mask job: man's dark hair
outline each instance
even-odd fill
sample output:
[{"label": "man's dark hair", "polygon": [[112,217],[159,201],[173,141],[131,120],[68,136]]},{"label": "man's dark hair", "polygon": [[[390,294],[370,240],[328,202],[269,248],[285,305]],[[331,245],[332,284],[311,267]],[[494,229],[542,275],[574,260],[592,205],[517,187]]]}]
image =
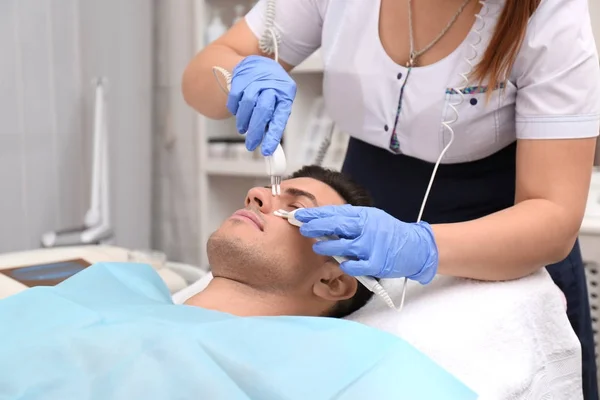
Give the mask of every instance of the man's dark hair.
[{"label": "man's dark hair", "polygon": [[[371,197],[365,189],[346,175],[340,172],[313,165],[309,165],[302,168],[293,173],[288,179],[301,178],[311,178],[322,182],[330,187],[334,190],[343,198],[346,203],[356,206],[372,206],[373,202]],[[342,318],[356,311],[364,306],[372,296],[372,292],[366,288],[359,282],[357,288],[355,295],[349,299],[340,301],[328,312],[326,316],[336,318]]]}]

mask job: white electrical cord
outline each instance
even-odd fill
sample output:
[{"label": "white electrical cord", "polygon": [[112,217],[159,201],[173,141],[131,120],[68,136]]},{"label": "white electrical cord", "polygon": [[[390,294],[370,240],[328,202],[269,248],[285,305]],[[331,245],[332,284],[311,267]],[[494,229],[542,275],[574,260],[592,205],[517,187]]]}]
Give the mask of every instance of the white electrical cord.
[{"label": "white electrical cord", "polygon": [[[379,297],[391,308],[396,309],[393,301],[387,292],[379,282],[375,278],[368,276],[354,276],[358,281],[369,290]],[[283,209],[280,209],[273,212],[274,215],[283,218],[287,219],[289,223],[297,227],[300,227],[304,224],[295,218],[295,212],[299,210],[287,211]],[[340,239],[336,236],[324,236],[316,238],[317,241],[327,241]],[[337,263],[340,264],[351,259],[341,256],[333,256]]]},{"label": "white electrical cord", "polygon": [[[468,65],[468,71],[459,74],[463,80],[462,85],[458,88],[453,89],[459,94],[459,101],[455,103],[449,102],[449,106],[454,114],[454,118],[442,122],[442,124],[450,134],[450,140],[440,154],[435,164],[417,219],[417,223],[421,222],[423,213],[441,160],[452,144],[455,136],[454,131],[451,126],[458,120],[459,114],[457,107],[461,105],[464,101],[464,90],[469,83],[469,76],[473,70],[474,66],[473,62],[478,56],[477,46],[481,43],[482,39],[481,31],[485,28],[485,21],[483,17],[487,12],[487,6],[485,0],[478,0],[482,7],[481,12],[475,15],[476,23],[480,22],[483,26],[474,28],[473,32],[477,37],[476,42],[469,44],[474,53],[470,58],[466,57],[464,59]],[[404,279],[400,305],[397,311],[401,311],[404,305],[408,279],[405,277]]]},{"label": "white electrical cord", "polygon": [[266,54],[273,54],[276,61],[278,60],[278,47],[281,42],[281,37],[275,26],[276,6],[276,0],[268,0],[266,5],[265,20],[265,31],[259,41],[259,48]]},{"label": "white electrical cord", "polygon": [[[274,61],[279,63],[279,47],[281,40],[280,35],[275,26],[275,15],[276,7],[275,0],[268,0],[266,5],[265,24],[265,30],[262,36],[259,40],[259,48],[266,54],[274,56]],[[230,72],[221,67],[215,66],[213,69],[213,73],[219,85],[226,95],[228,94],[231,85],[232,75]],[[226,79],[226,87],[223,87],[220,82],[219,77],[217,73],[221,74]]]},{"label": "white electrical cord", "polygon": [[331,145],[334,130],[337,128],[333,125],[330,130],[326,134],[319,147],[317,151],[313,165],[322,166],[328,151]]},{"label": "white electrical cord", "polygon": [[[287,169],[287,162],[283,148],[279,143],[273,154],[265,157],[267,172],[271,179],[272,196],[277,196],[281,195],[281,185],[282,177],[285,173]],[[267,5],[266,31],[260,41],[260,49],[267,54],[274,54],[274,61],[279,63],[279,53],[278,49],[279,43],[279,35],[274,26],[275,8],[274,0]],[[214,66],[212,70],[218,84],[226,95],[231,90],[232,74],[222,67]],[[225,88],[221,83],[218,74],[222,75],[226,82]]]},{"label": "white electrical cord", "polygon": [[[212,70],[214,75],[217,80],[218,84],[225,94],[228,94],[231,86],[232,76],[230,72],[223,68],[218,66],[213,66]],[[277,37],[276,30],[269,28],[268,34],[271,39],[271,41],[275,41]],[[278,62],[278,46],[276,43],[274,46],[274,61]],[[224,87],[221,83],[219,77],[219,73],[226,81],[226,86]]]}]

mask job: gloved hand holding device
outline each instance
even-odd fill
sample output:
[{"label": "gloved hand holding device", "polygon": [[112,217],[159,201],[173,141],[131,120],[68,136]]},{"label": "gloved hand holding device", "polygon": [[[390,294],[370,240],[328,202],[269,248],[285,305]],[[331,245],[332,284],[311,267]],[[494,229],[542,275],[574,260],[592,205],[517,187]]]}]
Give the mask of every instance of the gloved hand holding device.
[{"label": "gloved hand holding device", "polygon": [[310,238],[335,235],[341,239],[314,243],[313,249],[316,253],[328,256],[343,256],[355,259],[343,262],[340,266],[347,274],[355,276],[371,276],[381,278],[397,278],[406,277],[424,284],[431,282],[437,272],[438,260],[438,252],[431,226],[425,222],[415,223],[405,223],[377,208],[343,205],[301,209],[295,212],[295,219],[304,223],[300,228],[300,234]]},{"label": "gloved hand holding device", "polygon": [[279,63],[271,59],[260,56],[250,56],[245,58],[234,68],[231,83],[231,88],[227,102],[227,108],[236,118],[236,127],[239,133],[246,134],[246,148],[250,151],[254,151],[262,142],[261,151],[263,156],[271,156],[280,142],[289,118],[296,93],[296,83]]}]

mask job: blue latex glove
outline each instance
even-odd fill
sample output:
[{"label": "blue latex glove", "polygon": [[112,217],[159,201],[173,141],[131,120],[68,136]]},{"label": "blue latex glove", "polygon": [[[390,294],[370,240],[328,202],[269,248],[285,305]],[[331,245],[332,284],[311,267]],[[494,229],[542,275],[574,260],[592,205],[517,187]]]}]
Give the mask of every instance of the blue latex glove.
[{"label": "blue latex glove", "polygon": [[296,93],[296,83],[280,64],[271,59],[260,56],[249,56],[242,60],[234,69],[232,75],[231,88],[227,102],[227,108],[236,118],[236,127],[239,133],[246,134],[246,148],[250,151],[254,151],[262,141],[261,151],[262,155],[267,156],[272,155],[280,142],[290,114]]},{"label": "blue latex glove", "polygon": [[341,264],[342,271],[353,276],[371,276],[381,278],[393,278],[406,277],[424,284],[429,283],[437,273],[438,253],[431,226],[425,222],[415,223],[403,223],[378,208],[342,205],[300,209],[295,212],[295,218],[304,223],[300,228],[300,234],[310,238],[335,235],[340,238],[336,240],[316,242],[313,248],[316,253],[328,256],[344,256],[352,259]]}]

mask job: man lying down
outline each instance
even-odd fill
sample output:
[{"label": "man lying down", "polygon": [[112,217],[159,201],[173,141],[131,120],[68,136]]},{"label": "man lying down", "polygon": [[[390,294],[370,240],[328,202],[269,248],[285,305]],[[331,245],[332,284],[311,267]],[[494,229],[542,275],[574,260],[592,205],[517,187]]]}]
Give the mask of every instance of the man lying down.
[{"label": "man lying down", "polygon": [[291,210],[326,205],[340,205],[346,203],[363,206],[371,206],[371,199],[365,190],[341,174],[314,166],[300,169],[281,185],[282,196],[272,197],[271,188],[257,187],[249,190],[245,200],[245,207],[237,211],[210,236],[207,245],[207,253],[214,278],[206,289],[188,300],[186,304],[242,316],[275,315],[325,316],[341,318],[361,308],[371,298],[372,293],[350,276],[343,273],[338,264],[331,258],[316,254],[312,249],[313,241],[300,235],[298,228],[272,213],[279,209]]},{"label": "man lying down", "polygon": [[476,399],[473,392],[400,338],[354,322],[339,319],[364,305],[371,296],[354,278],[344,274],[334,261],[313,253],[311,240],[302,237],[296,228],[272,214],[273,210],[340,204],[369,205],[370,199],[362,189],[339,173],[312,166],[298,171],[282,183],[282,197],[272,197],[269,188],[254,188],[249,191],[243,208],[235,213],[210,237],[207,248],[214,278],[205,290],[189,299],[185,305],[174,305],[164,283],[151,267],[139,264],[101,263],[90,267],[55,287],[36,287],[0,301],[0,399],[262,399]]}]

